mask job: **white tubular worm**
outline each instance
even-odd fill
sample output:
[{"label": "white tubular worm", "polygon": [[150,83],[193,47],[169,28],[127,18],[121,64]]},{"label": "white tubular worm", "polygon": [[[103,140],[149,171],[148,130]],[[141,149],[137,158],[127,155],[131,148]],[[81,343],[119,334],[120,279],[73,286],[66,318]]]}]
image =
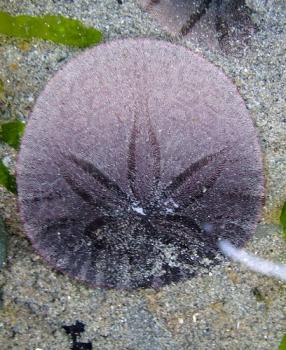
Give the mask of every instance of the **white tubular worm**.
[{"label": "white tubular worm", "polygon": [[240,263],[244,265],[251,270],[269,276],[274,277],[283,281],[286,281],[286,265],[284,264],[271,262],[271,261],[261,258],[249,253],[243,249],[237,248],[227,240],[221,240],[217,243],[222,252],[228,257],[234,261]]}]

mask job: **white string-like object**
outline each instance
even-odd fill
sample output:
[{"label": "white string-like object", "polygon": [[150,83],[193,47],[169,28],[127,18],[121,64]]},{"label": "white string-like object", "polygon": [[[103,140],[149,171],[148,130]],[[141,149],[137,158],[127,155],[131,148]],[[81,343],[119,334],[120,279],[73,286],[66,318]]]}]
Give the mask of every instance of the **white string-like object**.
[{"label": "white string-like object", "polygon": [[251,270],[265,275],[274,277],[284,281],[286,281],[286,265],[279,263],[275,263],[265,259],[261,258],[249,253],[243,249],[237,248],[227,240],[221,240],[217,243],[222,252],[228,257],[234,261],[238,262],[244,265]]}]

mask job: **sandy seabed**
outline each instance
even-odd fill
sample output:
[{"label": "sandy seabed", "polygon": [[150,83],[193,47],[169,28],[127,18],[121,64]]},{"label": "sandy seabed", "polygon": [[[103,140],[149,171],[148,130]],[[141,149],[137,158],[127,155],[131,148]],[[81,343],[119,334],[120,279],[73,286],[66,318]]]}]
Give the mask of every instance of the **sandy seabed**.
[{"label": "sandy seabed", "polygon": [[[15,197],[1,188],[0,197],[0,212],[6,222],[10,234],[8,266],[1,272],[0,348],[4,350],[49,349],[57,350],[70,349],[71,343],[62,326],[74,324],[77,319],[86,324],[81,342],[91,341],[94,349],[151,350],[249,349],[270,350],[277,349],[286,328],[286,289],[284,283],[249,272],[237,265],[227,261],[215,267],[208,273],[178,284],[172,284],[158,290],[142,289],[130,292],[89,288],[53,270],[37,255],[24,235],[17,212]],[[99,28],[104,34],[106,41],[118,38],[137,37],[159,38],[179,43],[193,49],[223,69],[236,85],[245,101],[257,128],[263,151],[266,181],[266,203],[261,221],[254,236],[247,244],[247,249],[269,259],[286,263],[285,256],[286,245],[278,222],[279,212],[286,197],[286,77],[285,73],[286,41],[286,1],[247,1],[253,11],[252,17],[259,29],[253,36],[250,44],[238,56],[226,55],[218,51],[210,51],[203,43],[172,37],[154,20],[133,1],[123,0],[122,6],[115,0],[33,1],[12,1],[0,0],[0,9],[13,14],[60,14],[79,19],[87,25]],[[8,109],[2,112],[2,119],[16,117],[26,121],[37,97],[49,79],[67,60],[78,54],[80,50],[37,40],[28,42],[18,39],[11,39],[1,36],[0,53],[0,77],[4,82]],[[0,154],[11,168],[15,168],[16,154],[8,146],[1,145]]]}]

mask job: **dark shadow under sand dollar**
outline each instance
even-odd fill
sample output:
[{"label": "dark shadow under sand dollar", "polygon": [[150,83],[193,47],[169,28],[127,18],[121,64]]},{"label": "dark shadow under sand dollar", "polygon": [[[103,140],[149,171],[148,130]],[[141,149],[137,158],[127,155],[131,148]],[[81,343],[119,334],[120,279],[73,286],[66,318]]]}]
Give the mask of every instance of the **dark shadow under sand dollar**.
[{"label": "dark shadow under sand dollar", "polygon": [[26,231],[34,246],[49,263],[58,269],[93,286],[117,288],[157,287],[189,278],[199,273],[209,271],[212,265],[220,261],[217,243],[218,239],[227,239],[238,246],[243,245],[253,231],[260,213],[263,191],[263,182],[261,154],[254,126],[245,106],[235,87],[220,70],[185,48],[160,41],[140,39],[117,41],[88,50],[70,62],[54,76],[38,99],[30,118],[22,144],[17,167],[17,178],[20,208]]}]

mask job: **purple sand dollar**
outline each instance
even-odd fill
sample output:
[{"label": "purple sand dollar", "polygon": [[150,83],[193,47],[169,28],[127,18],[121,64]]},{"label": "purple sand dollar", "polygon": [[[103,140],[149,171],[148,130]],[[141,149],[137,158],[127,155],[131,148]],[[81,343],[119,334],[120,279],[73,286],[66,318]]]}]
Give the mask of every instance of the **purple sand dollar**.
[{"label": "purple sand dollar", "polygon": [[100,45],[85,52],[70,61],[53,77],[39,97],[30,118],[22,143],[17,166],[17,180],[20,208],[25,230],[35,249],[55,268],[93,286],[117,288],[157,287],[189,278],[199,273],[207,271],[221,259],[217,243],[218,239],[227,239],[237,246],[242,246],[253,232],[261,211],[263,192],[263,175],[261,153],[255,129],[245,105],[236,88],[221,70],[187,49],[167,42],[144,39],[129,39]]},{"label": "purple sand dollar", "polygon": [[222,51],[228,54],[237,54],[245,48],[249,44],[251,37],[258,29],[251,19],[251,10],[246,4],[245,0],[148,0],[137,0],[140,6],[156,19],[163,28],[174,35],[181,35],[187,39],[191,39],[200,44],[204,42],[210,49]]}]

